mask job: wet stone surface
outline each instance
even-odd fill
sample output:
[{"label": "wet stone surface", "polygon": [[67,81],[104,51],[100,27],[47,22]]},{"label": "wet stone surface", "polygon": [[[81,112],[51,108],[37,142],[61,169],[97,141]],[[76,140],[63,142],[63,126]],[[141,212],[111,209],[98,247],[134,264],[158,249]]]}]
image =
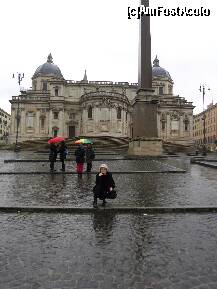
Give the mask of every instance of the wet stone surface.
[{"label": "wet stone surface", "polygon": [[[100,165],[105,162],[108,164],[110,171],[124,172],[125,171],[157,171],[161,172],[168,171],[172,171],[176,170],[180,171],[179,167],[172,165],[167,162],[160,160],[117,160],[113,161],[109,160],[97,161],[97,160],[93,162],[93,166],[92,170],[96,172],[98,171]],[[49,162],[13,162],[15,163],[9,162],[11,163],[3,163],[0,168],[0,172],[49,172],[50,168],[49,166]],[[66,161],[66,172],[76,172],[76,165],[75,161]],[[61,172],[61,163],[56,161],[55,166],[55,170]]]},{"label": "wet stone surface", "polygon": [[[112,204],[130,206],[213,206],[217,205],[217,191],[216,172],[212,169],[190,164],[189,158],[170,158],[172,159],[153,160],[123,161],[119,160],[111,162],[107,162],[110,168],[115,171],[140,170],[156,170],[160,171],[170,168],[173,170],[175,168],[188,170],[183,174],[114,174],[114,179],[116,183],[118,195],[117,199],[108,203]],[[87,206],[92,206],[92,191],[95,181],[95,175],[83,175],[82,179],[78,178],[77,175],[59,175],[49,174],[33,175],[0,175],[0,206],[33,205],[38,206],[42,205],[55,206],[74,206],[78,207]],[[16,163],[4,164],[3,159],[15,158],[12,153],[0,153],[1,158],[0,163],[0,171],[49,171],[49,163]],[[67,171],[75,171],[75,163],[67,163],[66,167]],[[94,162],[93,169],[97,171],[98,167],[101,162]],[[62,164],[56,163],[56,169],[60,170]],[[31,153],[23,154],[25,158],[29,157]]]},{"label": "wet stone surface", "polygon": [[96,213],[92,215],[30,214],[0,214],[1,237],[0,260],[0,289],[26,289],[37,288],[43,289],[72,288],[81,289],[92,288],[101,289],[105,288],[130,289],[144,288],[151,289],[217,288],[217,263],[216,238],[217,230],[216,226],[217,214],[209,214],[203,215],[193,214],[146,216],[142,215],[120,215],[107,213]]},{"label": "wet stone surface", "polygon": [[[217,239],[217,214],[166,214],[160,215],[130,214],[119,214],[101,210],[92,214],[60,214],[0,213],[1,242],[0,251],[0,289],[159,289],[217,289],[217,253],[216,249]],[[190,165],[189,158],[170,158],[172,159],[107,162],[111,169],[116,171],[129,170],[158,170],[179,168],[188,170],[185,174],[145,174],[131,175],[113,174],[117,186],[118,198],[109,202],[108,206],[117,205],[136,206],[217,206],[217,192],[216,171],[209,168],[201,167],[197,165]],[[95,180],[95,175],[84,175],[81,179],[74,175],[54,175],[50,174],[38,175],[0,175],[0,206],[32,205],[39,206],[92,206],[92,190]],[[0,171],[37,171],[49,169],[49,164],[31,163],[4,164],[2,160],[16,158],[16,153],[0,152]],[[31,153],[19,154],[20,158],[32,158]],[[74,163],[67,164],[67,170],[74,170]],[[96,162],[93,169],[96,170],[100,162]],[[60,162],[55,168],[60,169]]]}]

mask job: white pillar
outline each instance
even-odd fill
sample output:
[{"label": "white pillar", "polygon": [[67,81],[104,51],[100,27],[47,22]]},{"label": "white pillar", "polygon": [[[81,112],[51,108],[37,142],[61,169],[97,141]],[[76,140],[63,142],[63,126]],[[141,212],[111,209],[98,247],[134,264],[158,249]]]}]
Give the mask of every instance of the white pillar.
[{"label": "white pillar", "polygon": [[25,135],[26,121],[26,113],[25,109],[21,109],[21,117],[20,121],[21,131],[21,135]]},{"label": "white pillar", "polygon": [[189,136],[192,137],[193,137],[193,114],[190,118],[189,116]]},{"label": "white pillar", "polygon": [[49,124],[47,124],[49,129],[48,130],[48,136],[50,137],[54,136],[52,134],[52,113],[53,115],[52,110],[49,111],[48,123]]},{"label": "white pillar", "polygon": [[11,127],[10,132],[12,135],[15,131],[15,111],[13,108],[11,111]]},{"label": "white pillar", "polygon": [[180,137],[184,137],[184,127],[183,116],[180,116],[180,117],[179,123],[180,121],[179,125],[180,129],[179,135]]},{"label": "white pillar", "polygon": [[62,137],[64,137],[64,111],[62,110],[58,113],[60,113],[59,128],[60,134],[58,134]]},{"label": "white pillar", "polygon": [[114,134],[118,133],[117,132],[118,125],[117,125],[116,108],[111,108],[111,123],[112,131],[110,131]]},{"label": "white pillar", "polygon": [[36,120],[35,136],[38,137],[39,137],[40,131],[40,111],[38,110],[36,110],[36,118],[35,122]]},{"label": "white pillar", "polygon": [[166,139],[169,139],[170,137],[170,133],[171,121],[170,116],[168,113],[167,115],[166,130]]}]

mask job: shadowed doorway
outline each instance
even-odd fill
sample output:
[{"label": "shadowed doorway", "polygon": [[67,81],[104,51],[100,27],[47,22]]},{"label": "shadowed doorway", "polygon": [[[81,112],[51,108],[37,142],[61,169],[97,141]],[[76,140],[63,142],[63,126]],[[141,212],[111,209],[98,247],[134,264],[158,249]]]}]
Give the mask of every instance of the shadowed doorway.
[{"label": "shadowed doorway", "polygon": [[69,126],[69,135],[68,133],[69,137],[70,138],[76,137],[75,136],[75,126]]}]

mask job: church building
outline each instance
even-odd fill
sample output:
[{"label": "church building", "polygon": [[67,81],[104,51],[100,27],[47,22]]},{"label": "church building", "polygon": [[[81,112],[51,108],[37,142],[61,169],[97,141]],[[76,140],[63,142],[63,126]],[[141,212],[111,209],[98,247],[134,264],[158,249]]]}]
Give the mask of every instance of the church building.
[{"label": "church building", "polygon": [[[17,124],[17,120],[19,123],[18,128],[19,142],[57,136],[68,138],[72,138],[76,136],[107,136],[129,138],[132,136],[132,105],[134,101],[138,87],[137,83],[102,81],[88,81],[86,70],[82,81],[66,80],[63,76],[59,67],[53,63],[52,55],[50,54],[46,62],[37,68],[32,78],[32,86],[30,89],[23,91],[17,96],[12,96],[11,102],[11,117],[10,142],[14,143],[16,138]],[[157,116],[158,132],[159,137],[166,141],[181,144],[188,144],[193,142],[193,110],[194,106],[184,98],[173,94],[173,81],[169,73],[159,65],[159,61],[156,57],[153,63],[152,74],[153,89],[159,100]]]}]

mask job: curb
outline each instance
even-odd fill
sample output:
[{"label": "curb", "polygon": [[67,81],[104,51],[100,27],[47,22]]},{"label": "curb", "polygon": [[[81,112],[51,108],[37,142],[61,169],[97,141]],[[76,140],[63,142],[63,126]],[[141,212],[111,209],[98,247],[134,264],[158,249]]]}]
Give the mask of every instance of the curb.
[{"label": "curb", "polygon": [[0,212],[13,213],[66,213],[85,214],[101,212],[111,213],[128,214],[128,213],[135,214],[139,213],[154,214],[165,214],[172,213],[170,214],[179,213],[217,213],[217,207],[110,207],[112,206],[95,208],[87,207],[62,207],[46,206],[40,207],[32,206],[34,207],[17,206],[12,207],[0,207]]},{"label": "curb", "polygon": [[[16,163],[33,162],[43,162],[50,163],[50,161],[46,159],[42,160],[43,159],[38,160],[40,159],[22,159],[18,160],[20,159],[13,160],[9,159],[10,160],[4,160],[4,163]],[[105,159],[101,158],[103,159],[94,159],[94,161],[109,161],[126,160],[130,160],[132,159],[118,158],[113,158],[109,159],[107,158]],[[73,159],[68,159],[64,160],[67,162],[69,161],[73,162],[74,161],[75,163],[75,158]],[[56,162],[61,162],[60,160],[56,160]]]},{"label": "curb", "polygon": [[[78,173],[76,172],[52,172],[47,171],[43,172],[0,172],[0,175],[44,175],[78,175]],[[174,174],[181,173],[186,173],[186,170],[167,170],[163,171],[128,171],[120,172],[114,171],[110,173],[114,174],[165,174],[176,173]],[[93,174],[95,175],[99,172],[93,172],[88,173],[85,172],[81,174],[83,175],[91,175]]]},{"label": "curb", "polygon": [[196,161],[193,163],[201,166],[212,168],[215,169],[217,169],[217,165],[211,164],[213,163],[209,163]]},{"label": "curb", "polygon": [[[111,161],[124,160],[128,161],[143,160],[156,160],[159,158],[148,158],[143,157],[139,158],[123,157],[120,157],[116,158],[102,158],[94,159],[94,161]],[[50,161],[47,159],[7,159],[3,161],[5,162],[3,163],[11,163],[28,162],[45,162],[49,163]],[[75,161],[75,158],[69,158],[65,160],[66,162],[71,161]],[[158,159],[168,158],[167,156],[163,156]],[[56,162],[60,162],[59,158]]]}]

